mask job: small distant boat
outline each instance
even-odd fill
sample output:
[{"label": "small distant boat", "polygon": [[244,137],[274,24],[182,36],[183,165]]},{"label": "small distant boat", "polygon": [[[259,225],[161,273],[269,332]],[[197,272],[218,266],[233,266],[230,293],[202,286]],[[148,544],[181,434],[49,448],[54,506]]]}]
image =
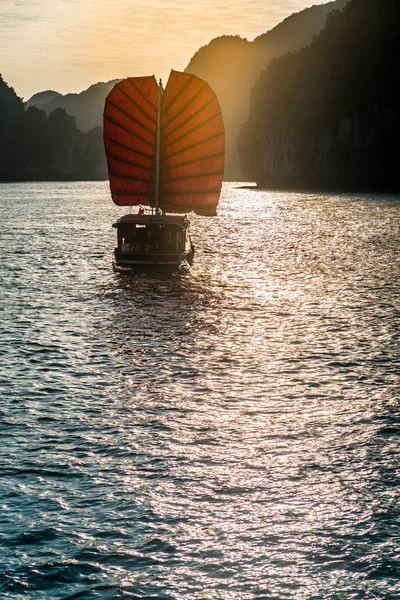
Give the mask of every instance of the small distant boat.
[{"label": "small distant boat", "polygon": [[111,193],[114,203],[121,206],[139,206],[139,214],[125,214],[113,224],[117,231],[117,246],[114,252],[114,269],[127,273],[141,267],[161,267],[186,273],[193,261],[194,249],[189,232],[189,221],[186,214],[190,212],[205,216],[216,215],[223,177],[225,146],[224,128],[220,106],[217,97],[208,84],[196,76],[172,70],[165,91],[161,81],[158,86],[154,76],[129,78],[117,83],[106,98],[104,113],[104,142],[107,159]]}]

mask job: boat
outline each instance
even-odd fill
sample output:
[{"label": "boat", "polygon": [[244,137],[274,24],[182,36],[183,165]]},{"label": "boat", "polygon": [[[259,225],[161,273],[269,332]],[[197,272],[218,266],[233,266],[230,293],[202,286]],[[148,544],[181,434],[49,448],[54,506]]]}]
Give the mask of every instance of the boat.
[{"label": "boat", "polygon": [[154,76],[127,78],[114,86],[105,100],[103,133],[112,200],[119,206],[138,207],[138,214],[124,214],[112,225],[117,231],[117,245],[114,251],[113,269],[120,272],[131,272],[143,267],[161,267],[187,273],[194,259],[194,247],[190,237],[188,213],[215,217],[221,189],[224,165],[225,145],[224,127],[220,106],[216,95],[207,83],[195,75],[172,70],[165,89],[160,79],[158,84]]}]

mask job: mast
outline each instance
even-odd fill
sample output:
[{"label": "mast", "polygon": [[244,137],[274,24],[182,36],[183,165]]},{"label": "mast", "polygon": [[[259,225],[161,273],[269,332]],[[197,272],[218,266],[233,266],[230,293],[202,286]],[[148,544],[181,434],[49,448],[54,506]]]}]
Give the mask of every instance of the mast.
[{"label": "mast", "polygon": [[158,111],[157,126],[157,131],[156,154],[156,186],[155,209],[155,213],[157,217],[160,212],[159,206],[160,204],[160,179],[161,145],[161,108],[163,92],[163,87],[161,77],[159,83]]}]

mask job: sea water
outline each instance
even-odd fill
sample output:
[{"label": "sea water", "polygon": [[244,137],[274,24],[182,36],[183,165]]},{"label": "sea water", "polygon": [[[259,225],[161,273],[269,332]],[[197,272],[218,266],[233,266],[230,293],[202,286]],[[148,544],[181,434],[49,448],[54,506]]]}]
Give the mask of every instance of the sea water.
[{"label": "sea water", "polygon": [[1,232],[0,266],[1,322],[0,347],[0,598],[60,600],[130,598],[189,600],[393,600],[400,597],[400,349],[400,198],[393,196],[268,192],[225,183],[217,218],[191,217],[192,236],[196,249],[194,265],[187,276],[146,273],[130,276],[113,273],[111,261],[116,237],[111,225],[125,210],[112,204],[107,182],[2,184],[0,188]]}]

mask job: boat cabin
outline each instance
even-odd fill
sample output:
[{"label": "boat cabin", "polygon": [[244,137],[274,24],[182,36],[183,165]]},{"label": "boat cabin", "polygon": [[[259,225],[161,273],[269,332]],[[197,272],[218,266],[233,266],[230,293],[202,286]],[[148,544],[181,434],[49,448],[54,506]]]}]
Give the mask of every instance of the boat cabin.
[{"label": "boat cabin", "polygon": [[187,259],[192,249],[188,231],[189,222],[186,216],[181,216],[138,214],[134,215],[125,215],[112,225],[117,229],[117,246],[115,250],[116,263],[129,265],[140,263],[179,263],[182,259]]}]

